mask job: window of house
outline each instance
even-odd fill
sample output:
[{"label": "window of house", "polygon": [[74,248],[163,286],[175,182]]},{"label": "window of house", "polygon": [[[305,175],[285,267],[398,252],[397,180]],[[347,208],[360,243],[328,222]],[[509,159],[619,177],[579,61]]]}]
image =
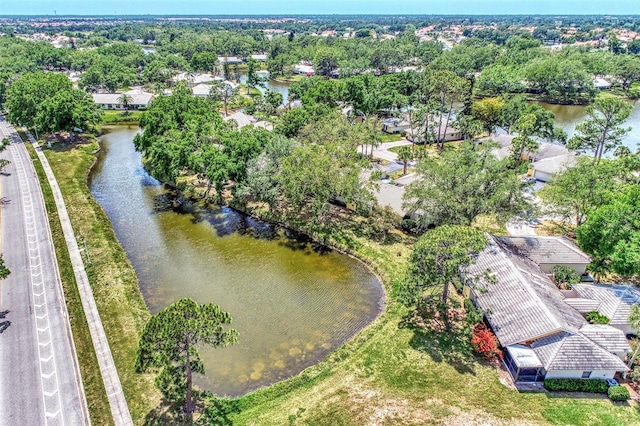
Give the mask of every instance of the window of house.
[{"label": "window of house", "polygon": [[583,379],[585,379],[589,378],[592,372],[593,371],[583,371],[582,376]]}]

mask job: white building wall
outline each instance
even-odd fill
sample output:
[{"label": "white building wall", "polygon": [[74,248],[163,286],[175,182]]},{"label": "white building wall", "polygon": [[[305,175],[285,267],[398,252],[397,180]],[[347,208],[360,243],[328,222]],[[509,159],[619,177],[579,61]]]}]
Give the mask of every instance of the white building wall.
[{"label": "white building wall", "polygon": [[[584,371],[582,370],[552,370],[547,372],[545,378],[581,378]],[[593,379],[596,378],[600,378],[604,379],[609,378],[613,378],[616,372],[617,371],[597,370],[593,370],[589,378]]]},{"label": "white building wall", "polygon": [[538,170],[534,170],[533,175],[534,177],[540,181],[545,182],[546,182],[550,179],[551,175],[550,173],[545,172]]}]

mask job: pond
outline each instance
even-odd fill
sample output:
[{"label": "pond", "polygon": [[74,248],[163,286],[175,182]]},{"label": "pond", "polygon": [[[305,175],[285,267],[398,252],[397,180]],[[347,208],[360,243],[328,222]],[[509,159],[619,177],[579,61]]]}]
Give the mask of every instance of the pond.
[{"label": "pond", "polygon": [[[268,90],[272,90],[282,94],[283,98],[283,105],[287,103],[288,101],[290,83],[274,80],[266,80],[262,86],[256,86],[259,91],[264,94]],[[239,79],[240,83],[246,83],[247,79],[247,74],[242,74]]]},{"label": "pond", "polygon": [[[563,105],[540,103],[544,108],[551,111],[555,114],[555,125],[564,129],[570,138],[574,134],[576,125],[585,120],[585,106]],[[624,124],[625,127],[631,127],[632,129],[623,141],[623,144],[628,146],[634,153],[640,143],[640,101],[635,101],[630,116]]]},{"label": "pond", "polygon": [[107,128],[101,143],[102,151],[91,175],[91,192],[108,214],[116,234],[136,271],[145,301],[151,312],[155,313],[181,297],[190,297],[201,303],[216,303],[233,316],[233,325],[240,333],[238,344],[224,349],[201,348],[207,375],[196,380],[199,385],[221,396],[238,396],[297,374],[305,368],[318,362],[377,317],[383,308],[384,294],[379,281],[363,264],[349,257],[310,243],[303,237],[254,220],[225,207],[202,208],[168,190],[142,168],[140,154],[134,151],[132,140],[139,128],[118,126]]}]

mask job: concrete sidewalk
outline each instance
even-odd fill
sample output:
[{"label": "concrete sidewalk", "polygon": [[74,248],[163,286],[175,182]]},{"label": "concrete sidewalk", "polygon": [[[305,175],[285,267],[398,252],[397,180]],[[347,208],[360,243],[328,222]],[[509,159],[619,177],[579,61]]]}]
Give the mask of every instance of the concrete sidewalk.
[{"label": "concrete sidewalk", "polygon": [[31,134],[27,131],[29,139],[36,151],[39,159],[42,164],[52,190],[73,268],[82,303],[89,327],[104,384],[109,401],[113,418],[116,425],[134,425],[124,395],[117,371],[103,327],[84,265],[61,191],[48,161],[41,148]]}]

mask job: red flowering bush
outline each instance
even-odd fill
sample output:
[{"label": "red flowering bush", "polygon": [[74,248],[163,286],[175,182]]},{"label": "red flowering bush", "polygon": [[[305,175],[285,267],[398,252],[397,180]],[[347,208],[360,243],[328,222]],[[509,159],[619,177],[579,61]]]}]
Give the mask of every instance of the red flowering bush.
[{"label": "red flowering bush", "polygon": [[498,348],[498,340],[491,330],[486,327],[483,323],[479,323],[474,326],[473,333],[471,340],[471,344],[473,349],[476,354],[486,359],[491,359],[497,356],[501,357],[502,353]]}]

